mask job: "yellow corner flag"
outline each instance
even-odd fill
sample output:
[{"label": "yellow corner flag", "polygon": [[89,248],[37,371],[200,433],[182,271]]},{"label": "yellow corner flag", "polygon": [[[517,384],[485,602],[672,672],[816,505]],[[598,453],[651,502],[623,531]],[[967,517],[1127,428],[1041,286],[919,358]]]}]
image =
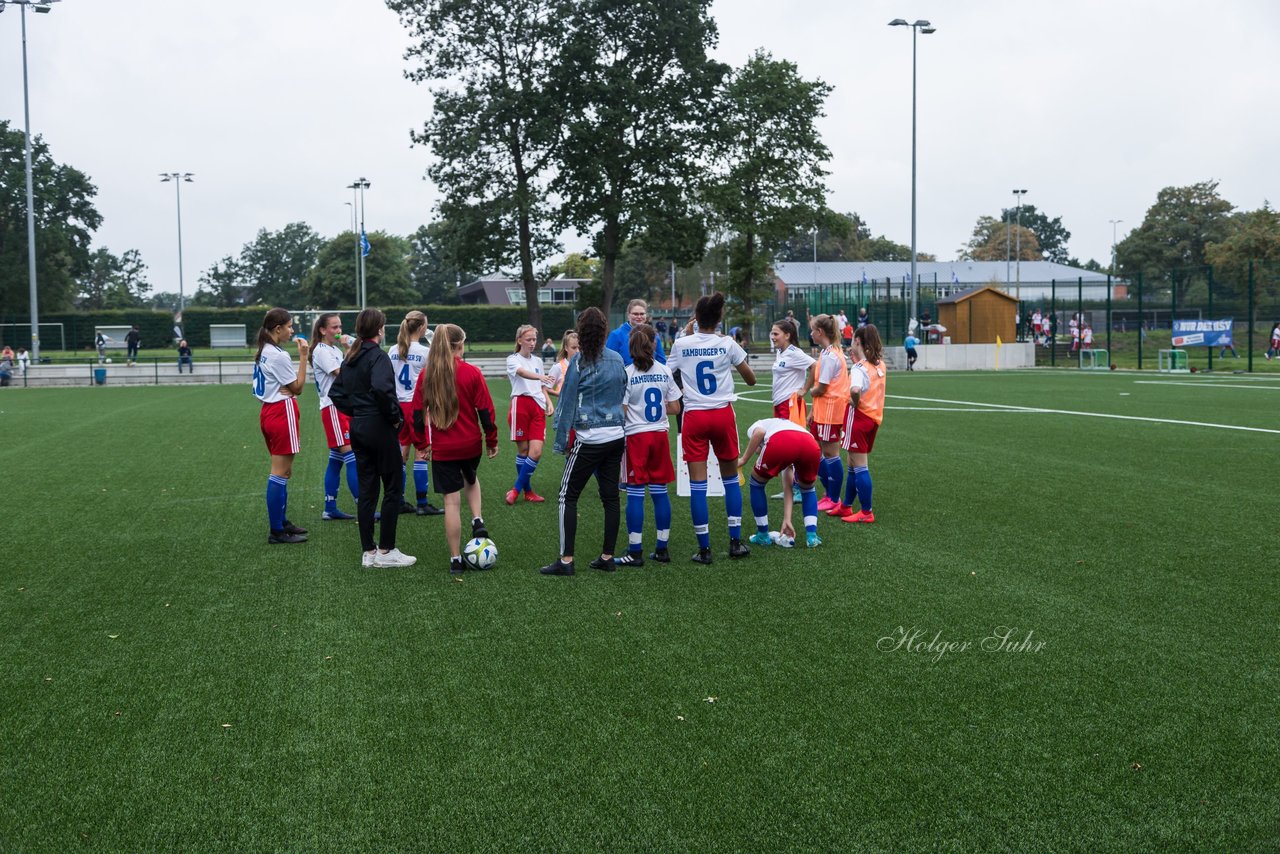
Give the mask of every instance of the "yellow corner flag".
[{"label": "yellow corner flag", "polygon": [[1004,344],[998,334],[996,337],[995,370],[999,371],[1000,354],[1000,350]]}]

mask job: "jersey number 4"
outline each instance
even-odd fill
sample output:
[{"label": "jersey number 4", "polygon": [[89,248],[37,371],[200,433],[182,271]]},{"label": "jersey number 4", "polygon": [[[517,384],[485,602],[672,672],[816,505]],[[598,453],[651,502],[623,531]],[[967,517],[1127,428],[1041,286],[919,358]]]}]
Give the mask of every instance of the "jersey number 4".
[{"label": "jersey number 4", "polygon": [[410,368],[408,364],[405,364],[402,368],[399,374],[399,382],[406,391],[410,391],[414,388],[410,376]]}]

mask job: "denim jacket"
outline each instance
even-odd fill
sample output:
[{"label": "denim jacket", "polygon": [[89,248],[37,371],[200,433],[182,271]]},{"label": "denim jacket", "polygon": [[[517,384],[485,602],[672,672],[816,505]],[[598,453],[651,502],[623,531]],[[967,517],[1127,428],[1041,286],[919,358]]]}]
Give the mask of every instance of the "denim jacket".
[{"label": "denim jacket", "polygon": [[569,431],[612,426],[625,426],[623,404],[626,388],[626,376],[622,358],[614,351],[605,349],[598,360],[584,368],[579,353],[570,361],[560,395],[560,406],[556,413],[554,451],[563,454],[567,449]]}]

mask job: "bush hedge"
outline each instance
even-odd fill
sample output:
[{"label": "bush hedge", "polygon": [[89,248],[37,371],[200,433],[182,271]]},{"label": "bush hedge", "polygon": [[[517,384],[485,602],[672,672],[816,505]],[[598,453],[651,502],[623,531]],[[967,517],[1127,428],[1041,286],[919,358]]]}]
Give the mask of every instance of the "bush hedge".
[{"label": "bush hedge", "polygon": [[[174,322],[170,312],[153,310],[102,310],[42,314],[40,324],[63,323],[68,350],[92,349],[95,326],[139,326],[143,349],[170,348]],[[447,321],[461,326],[473,341],[514,341],[515,328],[527,321],[527,310],[521,306],[449,305],[415,307],[427,313],[431,325]],[[245,324],[247,343],[252,344],[266,310],[260,306],[230,309],[189,307],[184,310],[183,332],[192,347],[210,347],[210,326],[218,324]],[[558,343],[563,332],[574,325],[575,311],[570,307],[544,306],[542,310],[544,329],[540,331],[542,337],[550,337]],[[20,326],[0,326],[0,344],[25,347],[29,341],[29,316],[0,316],[0,323],[16,323]],[[390,326],[394,327],[414,306],[384,308]],[[314,313],[302,312],[295,315],[298,333],[309,334]],[[50,341],[47,329],[42,332],[42,349],[57,349],[59,341],[55,338]],[[344,327],[349,333],[354,326],[354,314],[344,314]]]}]

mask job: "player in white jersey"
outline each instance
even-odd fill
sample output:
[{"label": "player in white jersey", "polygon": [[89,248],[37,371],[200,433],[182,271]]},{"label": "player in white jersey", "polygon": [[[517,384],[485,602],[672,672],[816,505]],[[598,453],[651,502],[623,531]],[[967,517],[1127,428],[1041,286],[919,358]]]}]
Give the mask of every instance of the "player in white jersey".
[{"label": "player in white jersey", "polygon": [[699,299],[695,307],[696,330],[674,342],[667,365],[681,374],[684,397],[684,411],[682,427],[682,452],[689,469],[692,517],[700,551],[692,558],[703,565],[712,563],[709,534],[709,512],[707,502],[707,461],[710,447],[717,457],[724,486],[730,540],[729,557],[745,557],[751,552],[741,541],[742,494],[737,471],[739,448],[735,415],[731,404],[736,398],[731,370],[735,368],[748,385],[755,385],[756,379],[742,347],[730,337],[713,334],[723,315],[724,294],[717,293]]},{"label": "player in white jersey", "polygon": [[325,433],[329,454],[324,480],[324,501],[323,520],[350,520],[356,517],[340,510],[337,505],[337,495],[340,488],[343,464],[347,465],[347,483],[354,499],[358,499],[359,489],[354,453],[351,447],[349,432],[350,419],[331,404],[329,393],[342,365],[344,339],[340,315],[332,312],[319,314],[312,327],[311,373],[318,392],[321,423]]},{"label": "player in white jersey", "polygon": [[516,444],[516,474],[513,486],[505,495],[507,505],[513,505],[523,493],[526,502],[540,503],[546,500],[531,489],[531,478],[539,463],[546,435],[546,417],[549,401],[545,391],[555,383],[544,373],[542,359],[534,353],[538,338],[538,330],[530,325],[521,325],[516,332],[514,352],[506,358],[506,371],[511,387],[511,402],[509,420],[512,441]]},{"label": "player in white jersey", "polygon": [[[817,531],[817,499],[815,487],[820,457],[818,442],[806,428],[790,420],[775,417],[754,422],[747,430],[748,446],[739,462],[744,467],[759,448],[759,455],[751,474],[750,488],[751,504],[758,531],[749,540],[755,545],[768,546],[774,542],[769,533],[768,505],[765,488],[769,480],[781,472],[794,471],[800,486],[803,518],[807,545],[811,548],[821,544]],[[779,544],[786,545],[794,540],[796,534],[792,521],[792,502],[788,499],[784,504],[783,523],[779,530]]]},{"label": "player in white jersey", "polygon": [[625,459],[627,499],[626,520],[629,537],[628,553],[613,560],[619,566],[643,566],[642,543],[646,488],[652,499],[657,537],[653,560],[664,563],[669,562],[668,545],[671,521],[671,506],[666,486],[675,478],[668,435],[670,414],[677,412],[682,394],[666,365],[655,361],[657,339],[654,327],[644,324],[632,328],[628,342],[631,364],[626,367],[627,388],[624,398],[626,446]]},{"label": "player in white jersey", "polygon": [[413,469],[417,506],[404,499],[400,509],[402,515],[415,512],[419,515],[443,515],[443,510],[429,504],[429,464],[427,460],[427,439],[424,433],[414,429],[412,403],[418,379],[427,362],[429,348],[420,342],[427,331],[428,318],[422,311],[410,310],[401,323],[396,343],[389,352],[394,375],[396,392],[403,418],[403,422],[398,439],[404,464],[403,493],[407,495],[407,478],[410,456],[414,454]]},{"label": "player in white jersey", "polygon": [[293,321],[289,312],[281,308],[274,308],[267,312],[257,337],[257,351],[252,381],[253,394],[261,402],[260,425],[271,458],[271,473],[268,479],[266,501],[269,519],[269,544],[298,543],[306,541],[306,531],[287,520],[287,483],[291,475],[293,458],[299,450],[299,413],[297,399],[306,382],[309,345],[304,339],[298,339],[299,364],[297,370],[282,345],[293,338]]},{"label": "player in white jersey", "polygon": [[[775,418],[787,419],[801,425],[807,423],[807,409],[804,393],[815,359],[800,348],[799,332],[795,321],[788,317],[774,323],[770,331],[770,340],[777,354],[772,370],[772,400]],[[783,473],[783,499],[800,500],[799,492],[792,493],[795,478],[793,469],[789,468]]]}]

